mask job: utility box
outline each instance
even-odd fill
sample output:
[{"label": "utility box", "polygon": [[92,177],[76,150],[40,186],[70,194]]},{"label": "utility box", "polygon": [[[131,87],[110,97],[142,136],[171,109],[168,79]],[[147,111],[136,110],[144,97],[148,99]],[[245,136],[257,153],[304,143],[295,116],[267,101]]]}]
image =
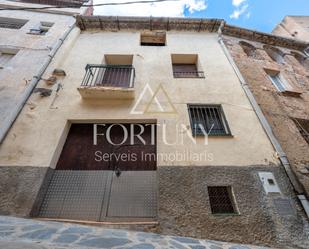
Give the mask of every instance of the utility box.
[{"label": "utility box", "polygon": [[273,174],[274,173],[268,172],[258,172],[259,176],[265,190],[266,194],[281,194],[280,188],[279,187],[277,183]]}]

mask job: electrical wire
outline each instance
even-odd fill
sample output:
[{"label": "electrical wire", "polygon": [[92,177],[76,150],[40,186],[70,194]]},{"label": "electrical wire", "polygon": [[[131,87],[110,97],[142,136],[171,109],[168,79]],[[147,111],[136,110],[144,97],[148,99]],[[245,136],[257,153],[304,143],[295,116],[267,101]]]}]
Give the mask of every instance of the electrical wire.
[{"label": "electrical wire", "polygon": [[[179,0],[148,0],[142,1],[144,0],[140,0],[138,1],[125,2],[115,3],[107,3],[86,5],[82,5],[79,7],[89,7],[106,6],[125,5],[138,4],[157,3],[161,2],[176,1],[181,1]],[[78,6],[76,5],[66,5],[62,6],[54,6],[36,7],[12,7],[0,8],[0,10],[38,10],[51,9],[70,8],[75,8]]]}]

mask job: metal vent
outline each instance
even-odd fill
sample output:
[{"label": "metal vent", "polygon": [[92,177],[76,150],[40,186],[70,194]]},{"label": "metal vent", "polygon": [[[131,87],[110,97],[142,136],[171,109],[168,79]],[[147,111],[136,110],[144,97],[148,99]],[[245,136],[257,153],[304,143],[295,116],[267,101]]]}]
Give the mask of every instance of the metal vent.
[{"label": "metal vent", "polygon": [[295,209],[290,199],[288,198],[277,198],[273,200],[274,204],[279,215],[284,216],[295,215]]},{"label": "metal vent", "polygon": [[209,185],[208,189],[209,199],[212,213],[215,214],[236,213],[235,211],[232,194],[231,187],[223,186],[214,186],[210,187]]},{"label": "metal vent", "polygon": [[188,108],[190,117],[192,132],[193,135],[205,135],[205,131],[209,135],[217,136],[218,135],[229,135],[231,134],[221,106],[219,105],[189,105]]},{"label": "metal vent", "polygon": [[28,20],[19,19],[11,18],[0,17],[0,28],[17,29],[19,29],[25,25],[28,21]]}]

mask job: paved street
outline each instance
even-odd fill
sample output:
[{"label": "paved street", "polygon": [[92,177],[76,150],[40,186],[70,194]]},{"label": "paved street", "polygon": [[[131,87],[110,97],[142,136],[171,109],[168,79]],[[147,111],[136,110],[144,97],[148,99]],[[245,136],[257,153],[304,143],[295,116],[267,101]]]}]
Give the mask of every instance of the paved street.
[{"label": "paved street", "polygon": [[200,240],[185,237],[165,236],[151,233],[137,232],[114,229],[107,229],[96,227],[56,222],[42,221],[27,219],[16,218],[7,216],[0,216],[0,249],[60,249],[64,248],[85,249],[93,248],[142,249],[168,248],[173,249],[261,249],[266,247],[258,247],[247,245],[239,245],[214,241]]}]

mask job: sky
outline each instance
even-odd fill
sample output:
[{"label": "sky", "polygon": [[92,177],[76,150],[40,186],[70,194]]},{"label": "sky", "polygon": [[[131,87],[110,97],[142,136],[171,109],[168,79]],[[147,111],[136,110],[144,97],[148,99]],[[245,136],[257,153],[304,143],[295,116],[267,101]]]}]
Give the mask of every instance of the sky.
[{"label": "sky", "polygon": [[[110,15],[143,16],[159,16],[205,18],[220,18],[225,20],[230,24],[265,32],[271,32],[274,27],[287,15],[309,15],[309,0],[175,0],[175,1],[147,4],[137,4],[117,6],[105,6],[95,7],[94,15]],[[137,1],[135,0],[94,0],[94,4],[105,3],[126,2]]]}]

